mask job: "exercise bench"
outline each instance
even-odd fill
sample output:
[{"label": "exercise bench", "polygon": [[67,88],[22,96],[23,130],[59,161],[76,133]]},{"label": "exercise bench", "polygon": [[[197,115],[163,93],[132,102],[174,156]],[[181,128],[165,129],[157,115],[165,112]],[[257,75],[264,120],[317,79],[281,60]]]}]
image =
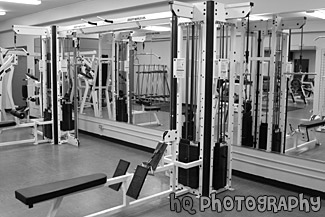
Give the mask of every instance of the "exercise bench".
[{"label": "exercise bench", "polygon": [[137,123],[138,126],[156,125],[160,126],[162,125],[158,118],[157,113],[158,112],[161,110],[161,107],[157,106],[144,106],[146,105],[142,103],[142,110],[138,111],[134,111],[132,112],[133,118],[133,123],[135,123],[135,115],[145,114],[149,114],[149,116],[152,112],[154,119],[154,121],[145,122],[141,123]]},{"label": "exercise bench", "polygon": [[97,187],[103,186],[107,181],[107,175],[99,173],[75,178],[70,179],[46,184],[34,186],[22,189],[15,191],[15,197],[30,208],[33,208],[34,204],[35,204],[50,200],[54,200],[54,201],[48,214],[47,217],[53,217],[55,216],[62,201],[64,196],[65,196],[77,193]]},{"label": "exercise bench", "polygon": [[[321,145],[321,144],[316,135],[317,128],[321,126],[325,125],[325,120],[314,120],[312,121],[305,121],[301,123],[298,125],[298,129],[295,132],[294,147],[287,150],[286,151],[286,152],[290,151],[295,150],[304,146],[313,145],[313,144],[317,145]],[[305,142],[299,145],[298,144],[298,135],[301,135],[303,141],[305,141]]]},{"label": "exercise bench", "polygon": [[16,122],[14,121],[1,121],[0,124],[0,128],[4,128],[9,127],[16,126]]}]

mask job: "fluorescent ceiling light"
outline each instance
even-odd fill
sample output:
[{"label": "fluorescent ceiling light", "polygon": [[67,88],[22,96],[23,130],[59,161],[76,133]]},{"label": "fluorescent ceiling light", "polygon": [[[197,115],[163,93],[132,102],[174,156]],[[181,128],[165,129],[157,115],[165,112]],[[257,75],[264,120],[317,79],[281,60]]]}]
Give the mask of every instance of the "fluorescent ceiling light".
[{"label": "fluorescent ceiling light", "polygon": [[146,30],[160,32],[162,32],[171,31],[170,27],[158,26],[147,26],[142,29]]},{"label": "fluorescent ceiling light", "polygon": [[249,20],[253,21],[268,20],[268,18],[264,16],[258,15],[249,15]]},{"label": "fluorescent ceiling light", "polygon": [[0,11],[0,16],[6,15],[6,12],[4,11]]},{"label": "fluorescent ceiling light", "polygon": [[0,2],[6,2],[13,3],[28,4],[37,5],[41,4],[41,0],[0,0]]},{"label": "fluorescent ceiling light", "polygon": [[318,18],[325,19],[325,10],[318,10],[314,11],[306,11],[306,15],[307,14],[314,17]]}]

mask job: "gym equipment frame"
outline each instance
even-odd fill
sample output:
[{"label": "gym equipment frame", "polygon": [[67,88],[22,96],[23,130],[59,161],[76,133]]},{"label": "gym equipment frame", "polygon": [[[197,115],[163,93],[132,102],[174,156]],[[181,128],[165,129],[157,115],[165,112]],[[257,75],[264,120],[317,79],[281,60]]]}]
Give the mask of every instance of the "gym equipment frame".
[{"label": "gym equipment frame", "polygon": [[[232,4],[228,5],[211,1],[194,4],[187,4],[174,1],[170,3],[171,12],[162,13],[163,17],[152,19],[152,15],[139,16],[143,19],[135,18],[128,18],[126,23],[113,21],[95,26],[90,24],[74,29],[86,33],[96,33],[138,28],[139,23],[143,26],[154,23],[164,21],[168,23],[172,17],[173,28],[172,35],[172,47],[175,52],[171,59],[173,76],[172,91],[172,103],[172,110],[171,123],[175,123],[170,130],[164,133],[161,143],[171,145],[171,155],[163,157],[161,166],[157,167],[152,165],[148,169],[138,165],[135,174],[128,174],[105,180],[105,175],[90,176],[90,181],[94,179],[100,183],[90,185],[81,189],[77,187],[85,178],[77,179],[77,185],[67,186],[64,182],[49,184],[51,188],[57,185],[67,189],[67,193],[48,196],[46,199],[55,199],[48,216],[54,217],[64,196],[104,184],[109,185],[117,184],[122,182],[123,204],[112,208],[88,215],[90,217],[112,214],[131,207],[150,202],[155,199],[166,197],[172,193],[180,195],[194,190],[187,186],[182,188],[178,181],[178,170],[200,167],[200,177],[198,190],[193,192],[207,197],[214,190],[212,185],[213,179],[212,174],[213,170],[214,130],[215,114],[214,110],[219,110],[218,106],[214,106],[214,99],[217,95],[215,88],[222,75],[227,74],[230,83],[234,83],[234,73],[227,73],[228,62],[229,58],[229,71],[233,72],[235,68],[235,34],[236,23],[230,22],[249,15],[253,3]],[[199,26],[198,36],[199,48],[195,49],[198,53],[198,63],[197,67],[200,72],[200,78],[197,86],[199,91],[198,95],[197,106],[201,111],[199,117],[198,139],[200,143],[200,159],[187,163],[179,162],[179,144],[181,137],[182,104],[183,100],[180,92],[182,88],[181,79],[185,78],[185,71],[190,69],[184,65],[189,65],[189,58],[184,58],[179,54],[182,49],[183,32],[181,27],[195,25]],[[149,196],[137,199],[149,169],[157,173],[169,171],[170,186],[168,190]],[[229,149],[228,153],[227,186],[220,191],[230,189],[231,183],[231,146],[233,142],[233,137],[220,134],[219,143],[227,143]],[[228,27],[231,46],[224,50],[217,45],[217,33],[223,26]],[[15,196],[30,207],[35,203],[43,200],[29,202],[24,190],[19,190]],[[228,126],[232,133],[233,121],[233,115],[226,115],[221,109],[219,116],[223,115],[224,119],[219,123],[225,125],[228,121]],[[228,105],[229,113],[233,114],[233,89],[230,89]],[[140,189],[132,189],[132,183],[141,178],[141,183]],[[44,192],[37,187],[32,187],[35,198]],[[220,58],[226,58],[225,63],[219,72],[215,67],[221,62]],[[218,48],[224,56],[220,57],[214,55]],[[186,18],[185,22],[177,22],[178,18]],[[226,108],[226,103],[219,100],[219,104]],[[56,29],[52,26],[52,35],[56,33]],[[130,201],[127,196],[133,197],[136,201]],[[154,159],[148,165],[158,163]],[[161,151],[154,152],[161,157]],[[58,35],[63,34],[59,27]],[[165,147],[158,144],[157,149]],[[220,132],[225,132],[224,128],[220,128]],[[225,50],[229,51],[228,55],[224,54]],[[68,28],[68,32],[74,31]],[[99,127],[105,128],[99,123]],[[189,54],[189,48],[186,52]]]},{"label": "gym equipment frame", "polygon": [[[51,93],[50,102],[48,101],[47,94],[43,94],[42,103],[43,101],[42,113],[49,112],[50,110],[52,125],[50,130],[53,138],[53,144],[57,145],[66,142],[75,146],[79,146],[78,133],[78,106],[77,97],[74,97],[74,135],[71,135],[70,132],[62,132],[61,127],[60,118],[64,116],[61,111],[61,101],[63,98],[61,90],[61,85],[60,76],[62,73],[67,72],[68,68],[67,60],[64,59],[65,55],[64,50],[61,46],[61,55],[59,54],[60,46],[57,29],[58,26],[44,27],[18,26],[14,24],[13,29],[16,34],[25,35],[37,35],[41,37],[41,46],[42,54],[40,62],[40,69],[42,77],[42,91],[49,92]],[[48,79],[48,67],[47,63],[48,59],[47,51],[48,44],[50,44],[50,69],[51,75]],[[74,70],[75,76],[73,77],[74,81],[73,83],[77,84],[77,79],[76,70],[77,64],[74,65]],[[77,47],[74,47],[74,58],[77,59]],[[77,85],[74,85],[74,93],[77,93]],[[67,140],[62,140],[62,135],[66,135]],[[61,76],[62,80],[64,76]],[[77,63],[77,61],[73,62]]]}]

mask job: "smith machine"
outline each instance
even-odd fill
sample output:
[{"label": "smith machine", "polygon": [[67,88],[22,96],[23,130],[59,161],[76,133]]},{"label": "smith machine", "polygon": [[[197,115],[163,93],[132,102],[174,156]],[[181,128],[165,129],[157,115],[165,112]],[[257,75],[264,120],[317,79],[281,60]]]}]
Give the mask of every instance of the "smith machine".
[{"label": "smith machine", "polygon": [[282,18],[276,16],[272,19],[262,21],[242,22],[239,26],[241,29],[241,49],[245,55],[241,62],[241,69],[242,73],[238,76],[239,88],[239,104],[244,105],[238,107],[238,131],[237,144],[273,152],[284,153],[286,144],[288,92],[290,78],[292,74],[290,67],[292,64],[288,62],[288,55],[290,48],[290,34],[285,30],[300,29],[305,25],[306,18]]},{"label": "smith machine", "polygon": [[[49,200],[54,200],[48,216],[55,217],[64,196],[102,186],[107,186],[115,190],[123,189],[123,204],[95,213],[86,216],[90,217],[106,215],[116,213],[122,210],[150,202],[154,200],[166,197],[173,193],[178,196],[188,192],[192,192],[198,195],[208,196],[214,191],[220,192],[231,188],[231,146],[233,142],[234,92],[236,57],[235,44],[237,19],[246,17],[250,12],[252,3],[230,4],[226,5],[212,1],[208,1],[194,4],[187,4],[174,1],[170,5],[172,13],[166,13],[162,19],[172,20],[171,67],[172,71],[171,82],[172,93],[171,100],[171,123],[170,130],[165,132],[155,151],[149,161],[138,165],[134,174],[126,173],[130,163],[124,160],[120,161],[112,178],[107,178],[105,174],[95,174],[38,186],[17,190],[15,194],[17,199],[32,208],[34,204]],[[149,172],[159,173],[168,171],[170,182],[170,189],[138,199],[142,188]],[[82,27],[83,32],[101,29],[108,31],[119,26],[124,29],[128,27],[136,28],[139,18],[142,24],[151,25],[159,20],[159,16],[152,20],[148,20],[149,15],[143,15],[139,17],[130,18],[124,23],[103,23],[96,26]],[[163,157],[166,147],[171,145],[171,155]],[[223,97],[227,83],[230,88],[228,97]],[[185,124],[182,120],[183,106],[185,110]],[[193,89],[189,94],[185,92],[186,98],[182,95],[183,91]],[[223,152],[225,160],[220,160],[221,152]],[[52,27],[52,35],[57,31]]]},{"label": "smith machine", "polygon": [[[52,26],[51,28],[14,25],[13,28],[15,34],[22,35],[31,35],[40,37],[41,49],[41,59],[39,63],[39,67],[42,84],[42,91],[44,92],[42,101],[43,103],[42,112],[44,115],[44,121],[47,121],[43,135],[53,140],[53,144],[59,144],[66,143],[79,146],[78,135],[78,104],[77,97],[73,97],[74,101],[72,103],[66,95],[70,89],[70,93],[77,93],[77,85],[72,85],[72,83],[77,84],[77,68],[81,63],[78,64],[78,56],[79,40],[73,35],[69,37],[58,34],[57,26]],[[65,40],[72,40],[73,48],[73,61],[71,61],[70,55],[66,55],[66,52],[70,52],[65,49]],[[75,89],[71,92],[71,86]],[[72,68],[70,66],[70,64],[74,64]],[[73,73],[69,70],[74,69]]]}]

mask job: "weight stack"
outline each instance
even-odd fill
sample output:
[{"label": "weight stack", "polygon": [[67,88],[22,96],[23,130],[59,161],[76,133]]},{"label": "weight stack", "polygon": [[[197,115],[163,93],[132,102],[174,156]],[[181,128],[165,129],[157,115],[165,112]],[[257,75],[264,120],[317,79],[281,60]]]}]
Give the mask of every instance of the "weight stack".
[{"label": "weight stack", "polygon": [[266,150],[267,142],[267,138],[268,124],[266,123],[261,123],[260,127],[259,136],[259,149]]},{"label": "weight stack", "polygon": [[220,144],[216,143],[214,150],[213,170],[213,186],[214,190],[218,190],[226,186],[227,184],[227,172],[228,150],[228,146],[220,146]]},{"label": "weight stack", "polygon": [[[190,121],[186,122],[186,120],[183,124],[182,129],[182,137],[188,139],[189,140],[193,141],[194,137],[194,130],[195,126],[194,125],[194,121]],[[187,138],[186,137],[186,126],[187,124],[188,133]]]},{"label": "weight stack", "polygon": [[275,152],[280,153],[281,151],[281,142],[282,132],[278,130],[274,130],[273,132],[272,139],[272,146],[271,148],[273,152]]},{"label": "weight stack", "polygon": [[70,131],[74,129],[74,120],[72,119],[72,115],[73,107],[72,103],[63,102],[62,107],[62,121],[60,123],[60,127],[62,131]]},{"label": "weight stack", "polygon": [[[52,125],[50,124],[46,125],[44,125],[43,128],[43,133],[46,138],[51,139],[53,138],[52,133]],[[44,112],[44,121],[48,121],[52,120],[52,115],[50,111],[46,109]]]},{"label": "weight stack", "polygon": [[[179,145],[179,161],[185,163],[187,163],[195,161],[199,159],[199,145],[191,144],[189,140],[183,139],[181,139]],[[185,185],[183,186],[188,186],[196,190],[199,186],[199,168],[198,166],[193,168],[187,169],[179,168],[178,173],[178,181],[179,183]]]},{"label": "weight stack", "polygon": [[126,101],[124,97],[118,97],[117,101],[116,114],[116,120],[122,122],[128,122],[127,106]]},{"label": "weight stack", "polygon": [[253,143],[252,128],[252,121],[253,123],[251,112],[249,111],[250,112],[245,112],[243,113],[242,126],[242,146],[251,147],[253,147]]}]

